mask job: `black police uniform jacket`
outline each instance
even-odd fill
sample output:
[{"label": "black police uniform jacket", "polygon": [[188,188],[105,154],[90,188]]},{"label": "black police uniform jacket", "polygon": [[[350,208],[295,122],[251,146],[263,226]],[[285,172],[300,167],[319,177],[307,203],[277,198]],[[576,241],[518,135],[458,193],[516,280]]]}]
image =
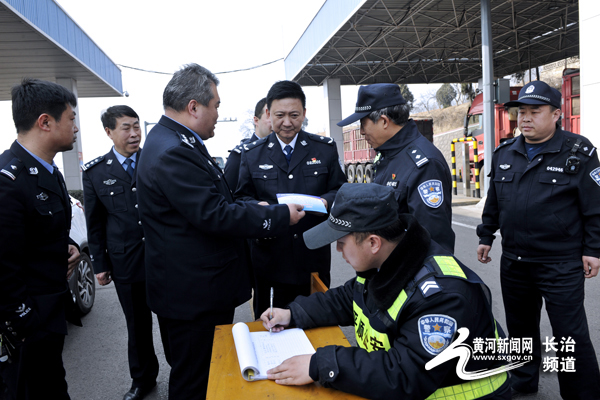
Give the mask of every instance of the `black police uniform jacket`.
[{"label": "black police uniform jacket", "polygon": [[[88,240],[95,273],[110,272],[112,277],[116,282],[125,283],[141,282],[145,280],[144,249],[144,237],[139,215],[136,184],[136,168],[132,179],[126,172],[112,150],[105,155],[97,158],[84,165],[82,176],[83,180]],[[137,153],[136,160],[137,166],[141,157],[141,147]]]},{"label": "black police uniform jacket", "polygon": [[232,191],[234,193],[237,187],[239,172],[241,160],[241,154],[243,150],[243,144],[250,143],[256,141],[259,139],[254,133],[250,138],[244,139],[241,140],[240,144],[235,147],[231,150],[224,169],[224,175],[227,182]]},{"label": "black police uniform jacket", "polygon": [[[280,144],[275,133],[252,143],[245,144],[241,163],[238,188],[235,194],[237,199],[249,201],[265,201],[271,204],[277,204],[276,193],[297,193],[318,196],[326,199],[328,209],[332,205],[338,190],[346,180],[340,165],[336,145],[333,139],[300,131],[288,166]],[[251,243],[252,264],[256,275],[287,284],[302,284],[310,282],[310,272],[329,273],[331,256],[330,247],[326,246],[319,249],[311,250],[306,247],[302,233],[326,220],[327,216],[308,213],[299,223],[291,227],[288,233],[267,239],[256,240]]]},{"label": "black police uniform jacket", "polygon": [[8,333],[10,338],[16,336],[19,340],[41,330],[67,335],[66,317],[70,322],[82,325],[74,314],[74,305],[67,283],[68,257],[68,244],[78,245],[69,237],[71,222],[71,205],[61,174],[60,181],[35,159],[15,141],[0,157],[0,220],[2,224],[0,231],[0,322],[0,332]]},{"label": "black police uniform jacket", "polygon": [[[510,259],[533,262],[557,262],[581,260],[582,255],[600,258],[600,180],[600,164],[594,146],[585,137],[558,129],[545,148],[530,162],[527,157],[523,135],[504,142],[496,148],[492,161],[489,188],[481,222],[477,229],[481,244],[492,245],[494,234],[500,227],[503,253]],[[574,174],[566,173],[566,162],[578,138],[581,144],[575,155],[579,160],[579,171]]]},{"label": "black police uniform jacket", "polygon": [[[404,213],[401,218],[407,227],[407,233],[377,272],[373,270],[362,272],[342,286],[306,297],[300,296],[289,305],[293,325],[305,329],[323,326],[355,326],[356,342],[366,342],[369,348],[330,346],[319,348],[311,358],[309,373],[312,379],[325,386],[371,399],[425,399],[438,389],[466,383],[456,375],[457,357],[427,371],[424,366],[458,337],[457,328],[468,328],[469,334],[464,343],[473,347],[473,338],[496,338],[496,329],[485,285],[454,276],[434,274],[422,266],[434,256],[449,260],[462,271],[469,270],[436,242],[431,241],[428,232],[416,222],[415,218]],[[362,330],[366,318],[370,319],[370,325],[377,329],[376,321],[389,338],[389,349],[381,348],[371,330]],[[479,361],[469,360],[466,366],[467,372],[500,367],[505,362],[492,360]],[[435,349],[424,343],[427,333],[426,324],[433,334],[437,330],[446,335],[445,339],[436,339],[427,342],[445,341],[444,346]],[[407,296],[394,321],[386,317],[404,289]],[[505,373],[495,376],[495,388],[502,387],[505,397],[511,398]],[[504,336],[498,323],[498,336]],[[473,272],[469,271],[470,275],[478,278]]]},{"label": "black police uniform jacket", "polygon": [[448,165],[440,151],[418,131],[416,124],[411,118],[400,131],[378,148],[374,149],[380,152],[374,163],[375,173],[374,182],[381,185],[393,187],[398,201],[400,213],[410,213],[416,216],[420,224],[428,230],[433,240],[449,251],[454,253],[455,235],[451,226],[452,219],[451,196],[451,177]]},{"label": "black police uniform jacket", "polygon": [[230,309],[242,303],[250,298],[249,272],[244,245],[246,237],[263,237],[281,234],[289,229],[289,208],[283,205],[267,207],[239,202],[235,202],[221,170],[214,162],[204,146],[196,140],[193,134],[185,127],[164,115],[147,136],[143,155],[137,163],[137,188],[139,208],[145,236],[146,254],[146,276],[148,305],[157,315],[171,319],[192,320],[199,317],[203,312]]}]

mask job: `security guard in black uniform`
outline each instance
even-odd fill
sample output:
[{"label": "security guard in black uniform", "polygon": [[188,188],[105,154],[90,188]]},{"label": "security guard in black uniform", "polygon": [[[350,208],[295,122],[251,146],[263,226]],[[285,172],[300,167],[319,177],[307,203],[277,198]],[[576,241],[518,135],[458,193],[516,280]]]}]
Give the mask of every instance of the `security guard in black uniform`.
[{"label": "security guard in black uniform", "polygon": [[445,350],[465,349],[464,341],[473,348],[476,339],[493,341],[501,335],[492,313],[488,289],[478,276],[431,239],[429,234],[411,214],[399,214],[393,188],[377,185],[345,184],[338,192],[328,220],[303,234],[308,248],[327,246],[337,239],[337,249],[359,275],[340,287],[306,297],[299,297],[289,305],[289,310],[275,309],[271,321],[268,308],[261,317],[267,329],[275,327],[275,331],[292,324],[305,329],[323,326],[354,325],[358,348],[328,346],[318,349],[314,355],[298,356],[285,361],[279,366],[267,372],[268,378],[285,385],[299,385],[317,381],[325,386],[372,399],[458,399],[510,399],[508,379],[502,361],[493,356],[485,360],[449,358],[445,361],[433,360]]},{"label": "security guard in black uniform", "polygon": [[255,126],[255,131],[250,138],[244,139],[235,148],[231,150],[224,169],[224,175],[227,182],[232,191],[235,191],[238,183],[238,179],[241,160],[241,154],[244,144],[254,142],[264,137],[268,136],[271,132],[271,122],[266,113],[266,98],[263,98],[256,104],[253,121]]},{"label": "security guard in black uniform", "polygon": [[[539,325],[543,298],[552,326],[559,359],[574,357],[574,371],[558,372],[561,396],[566,399],[600,399],[600,374],[594,349],[590,340],[584,305],[584,280],[598,275],[600,247],[600,166],[595,147],[584,137],[560,129],[557,125],[560,114],[561,97],[559,92],[540,81],[533,81],[521,88],[518,101],[506,103],[508,107],[519,106],[518,125],[522,135],[504,142],[495,150],[491,168],[490,183],[481,223],[476,231],[481,241],[477,251],[479,261],[487,264],[495,232],[500,229],[502,236],[501,283],[508,330],[511,337],[533,339],[533,361],[514,371],[511,380],[513,389],[521,393],[533,393],[538,391],[539,369],[542,359]],[[574,352],[565,351],[561,341],[574,340]]]},{"label": "security guard in black uniform", "polygon": [[113,281],[127,322],[128,338],[128,354],[130,374],[133,381],[131,388],[124,396],[124,400],[134,400],[141,399],[155,386],[159,367],[153,344],[152,329],[152,313],[146,302],[146,286],[144,256],[144,235],[139,216],[136,183],[136,163],[143,152],[140,147],[141,133],[139,117],[133,109],[124,105],[110,107],[103,112],[101,118],[105,131],[114,144],[113,148],[106,154],[86,164],[83,168],[83,179],[88,240],[97,280],[102,287]]},{"label": "security guard in black uniform", "polygon": [[451,226],[452,221],[451,178],[449,167],[441,152],[419,132],[416,123],[409,117],[410,109],[400,92],[399,86],[395,84],[375,84],[367,86],[360,86],[355,113],[336,125],[345,126],[359,120],[361,124],[361,133],[372,147],[379,152],[374,161],[375,174],[373,183],[393,187],[401,213],[410,213],[416,216],[420,224],[428,230],[433,240],[449,251],[454,253],[455,235]]},{"label": "security guard in black uniform", "polygon": [[70,91],[55,83],[33,79],[26,79],[12,89],[13,117],[18,134],[17,139],[0,157],[0,220],[2,224],[0,231],[0,342],[0,373],[8,389],[10,399],[69,399],[62,358],[64,339],[67,332],[67,321],[81,326],[66,280],[80,260],[76,243],[69,236],[71,221],[71,205],[63,177],[53,160],[56,153],[72,149],[78,130],[75,121],[76,98]]},{"label": "security guard in black uniform", "polygon": [[[331,205],[339,188],[346,180],[340,165],[336,145],[333,139],[304,132],[301,127],[305,117],[305,96],[299,84],[289,81],[279,81],[272,86],[267,96],[267,115],[271,121],[274,132],[259,141],[245,144],[240,171],[238,188],[235,195],[237,199],[277,204],[277,193],[297,193],[322,197],[327,208]],[[255,279],[255,315],[259,315],[269,303],[270,287],[275,291],[274,304],[283,307],[297,296],[310,294],[310,272],[317,272],[325,285],[329,287],[331,254],[329,248],[314,250],[306,249],[301,233],[327,219],[325,214],[309,214],[286,234],[266,239],[257,239],[251,243],[251,257]]]}]

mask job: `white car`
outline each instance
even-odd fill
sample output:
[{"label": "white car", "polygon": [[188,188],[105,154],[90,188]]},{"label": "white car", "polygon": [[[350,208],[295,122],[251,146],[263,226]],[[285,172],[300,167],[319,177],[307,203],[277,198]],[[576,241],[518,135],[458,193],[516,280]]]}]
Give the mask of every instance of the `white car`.
[{"label": "white car", "polygon": [[74,302],[77,306],[82,315],[89,313],[93,306],[95,298],[95,276],[89,254],[86,223],[84,211],[82,204],[76,199],[70,196],[72,211],[72,215],[70,237],[80,246],[80,262],[69,279],[69,285]]}]

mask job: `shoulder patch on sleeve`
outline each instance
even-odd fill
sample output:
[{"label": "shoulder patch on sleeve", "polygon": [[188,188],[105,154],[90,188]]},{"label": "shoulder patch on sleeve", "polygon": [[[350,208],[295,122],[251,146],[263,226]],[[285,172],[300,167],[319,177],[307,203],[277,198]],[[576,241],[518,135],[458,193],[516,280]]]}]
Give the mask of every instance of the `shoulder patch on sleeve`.
[{"label": "shoulder patch on sleeve", "polygon": [[600,187],[600,167],[597,168],[590,172],[590,176]]},{"label": "shoulder patch on sleeve", "polygon": [[518,138],[511,138],[513,139],[506,140],[501,143],[495,148],[494,152],[495,152],[501,148],[509,144],[515,143],[513,142]]},{"label": "shoulder patch on sleeve", "polygon": [[406,152],[416,164],[417,168],[421,167],[429,162],[429,160],[424,154],[421,149],[416,146],[411,146],[407,148]]},{"label": "shoulder patch on sleeve", "polygon": [[417,189],[423,201],[427,206],[432,208],[436,208],[440,207],[444,200],[443,187],[442,182],[439,180],[432,179],[434,180],[428,180],[420,184]]},{"label": "shoulder patch on sleeve", "polygon": [[427,352],[435,356],[441,353],[450,343],[457,329],[457,324],[455,319],[447,315],[441,314],[430,314],[419,317],[418,326],[421,344]]},{"label": "shoulder patch on sleeve", "polygon": [[259,147],[267,142],[267,140],[268,136],[252,142],[245,143],[241,145],[240,146],[244,149],[242,150],[248,151],[256,148]]},{"label": "shoulder patch on sleeve", "polygon": [[14,181],[19,173],[23,170],[24,166],[24,165],[19,159],[15,158],[13,158],[9,163],[0,170],[0,174],[4,176],[9,178]]},{"label": "shoulder patch on sleeve", "polygon": [[93,160],[92,160],[85,164],[81,167],[82,171],[86,171],[94,166],[99,164],[103,159],[104,161],[104,155],[102,156],[100,156]]},{"label": "shoulder patch on sleeve", "polygon": [[334,139],[330,137],[307,133],[307,134],[309,138],[310,139],[317,142],[324,143],[331,145],[335,144],[334,143]]}]

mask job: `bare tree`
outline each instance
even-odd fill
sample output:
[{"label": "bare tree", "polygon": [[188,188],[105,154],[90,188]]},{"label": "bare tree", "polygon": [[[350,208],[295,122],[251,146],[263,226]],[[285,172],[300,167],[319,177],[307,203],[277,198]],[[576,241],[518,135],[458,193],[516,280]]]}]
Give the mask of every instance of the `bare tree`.
[{"label": "bare tree", "polygon": [[435,109],[439,108],[436,98],[436,90],[430,89],[419,96],[419,100],[415,102],[415,111],[420,112],[426,111],[429,112]]},{"label": "bare tree", "polygon": [[245,113],[245,117],[244,121],[240,124],[239,131],[242,135],[242,139],[248,139],[251,137],[255,130],[254,119],[253,121],[254,115],[254,110],[248,109],[247,109]]}]

